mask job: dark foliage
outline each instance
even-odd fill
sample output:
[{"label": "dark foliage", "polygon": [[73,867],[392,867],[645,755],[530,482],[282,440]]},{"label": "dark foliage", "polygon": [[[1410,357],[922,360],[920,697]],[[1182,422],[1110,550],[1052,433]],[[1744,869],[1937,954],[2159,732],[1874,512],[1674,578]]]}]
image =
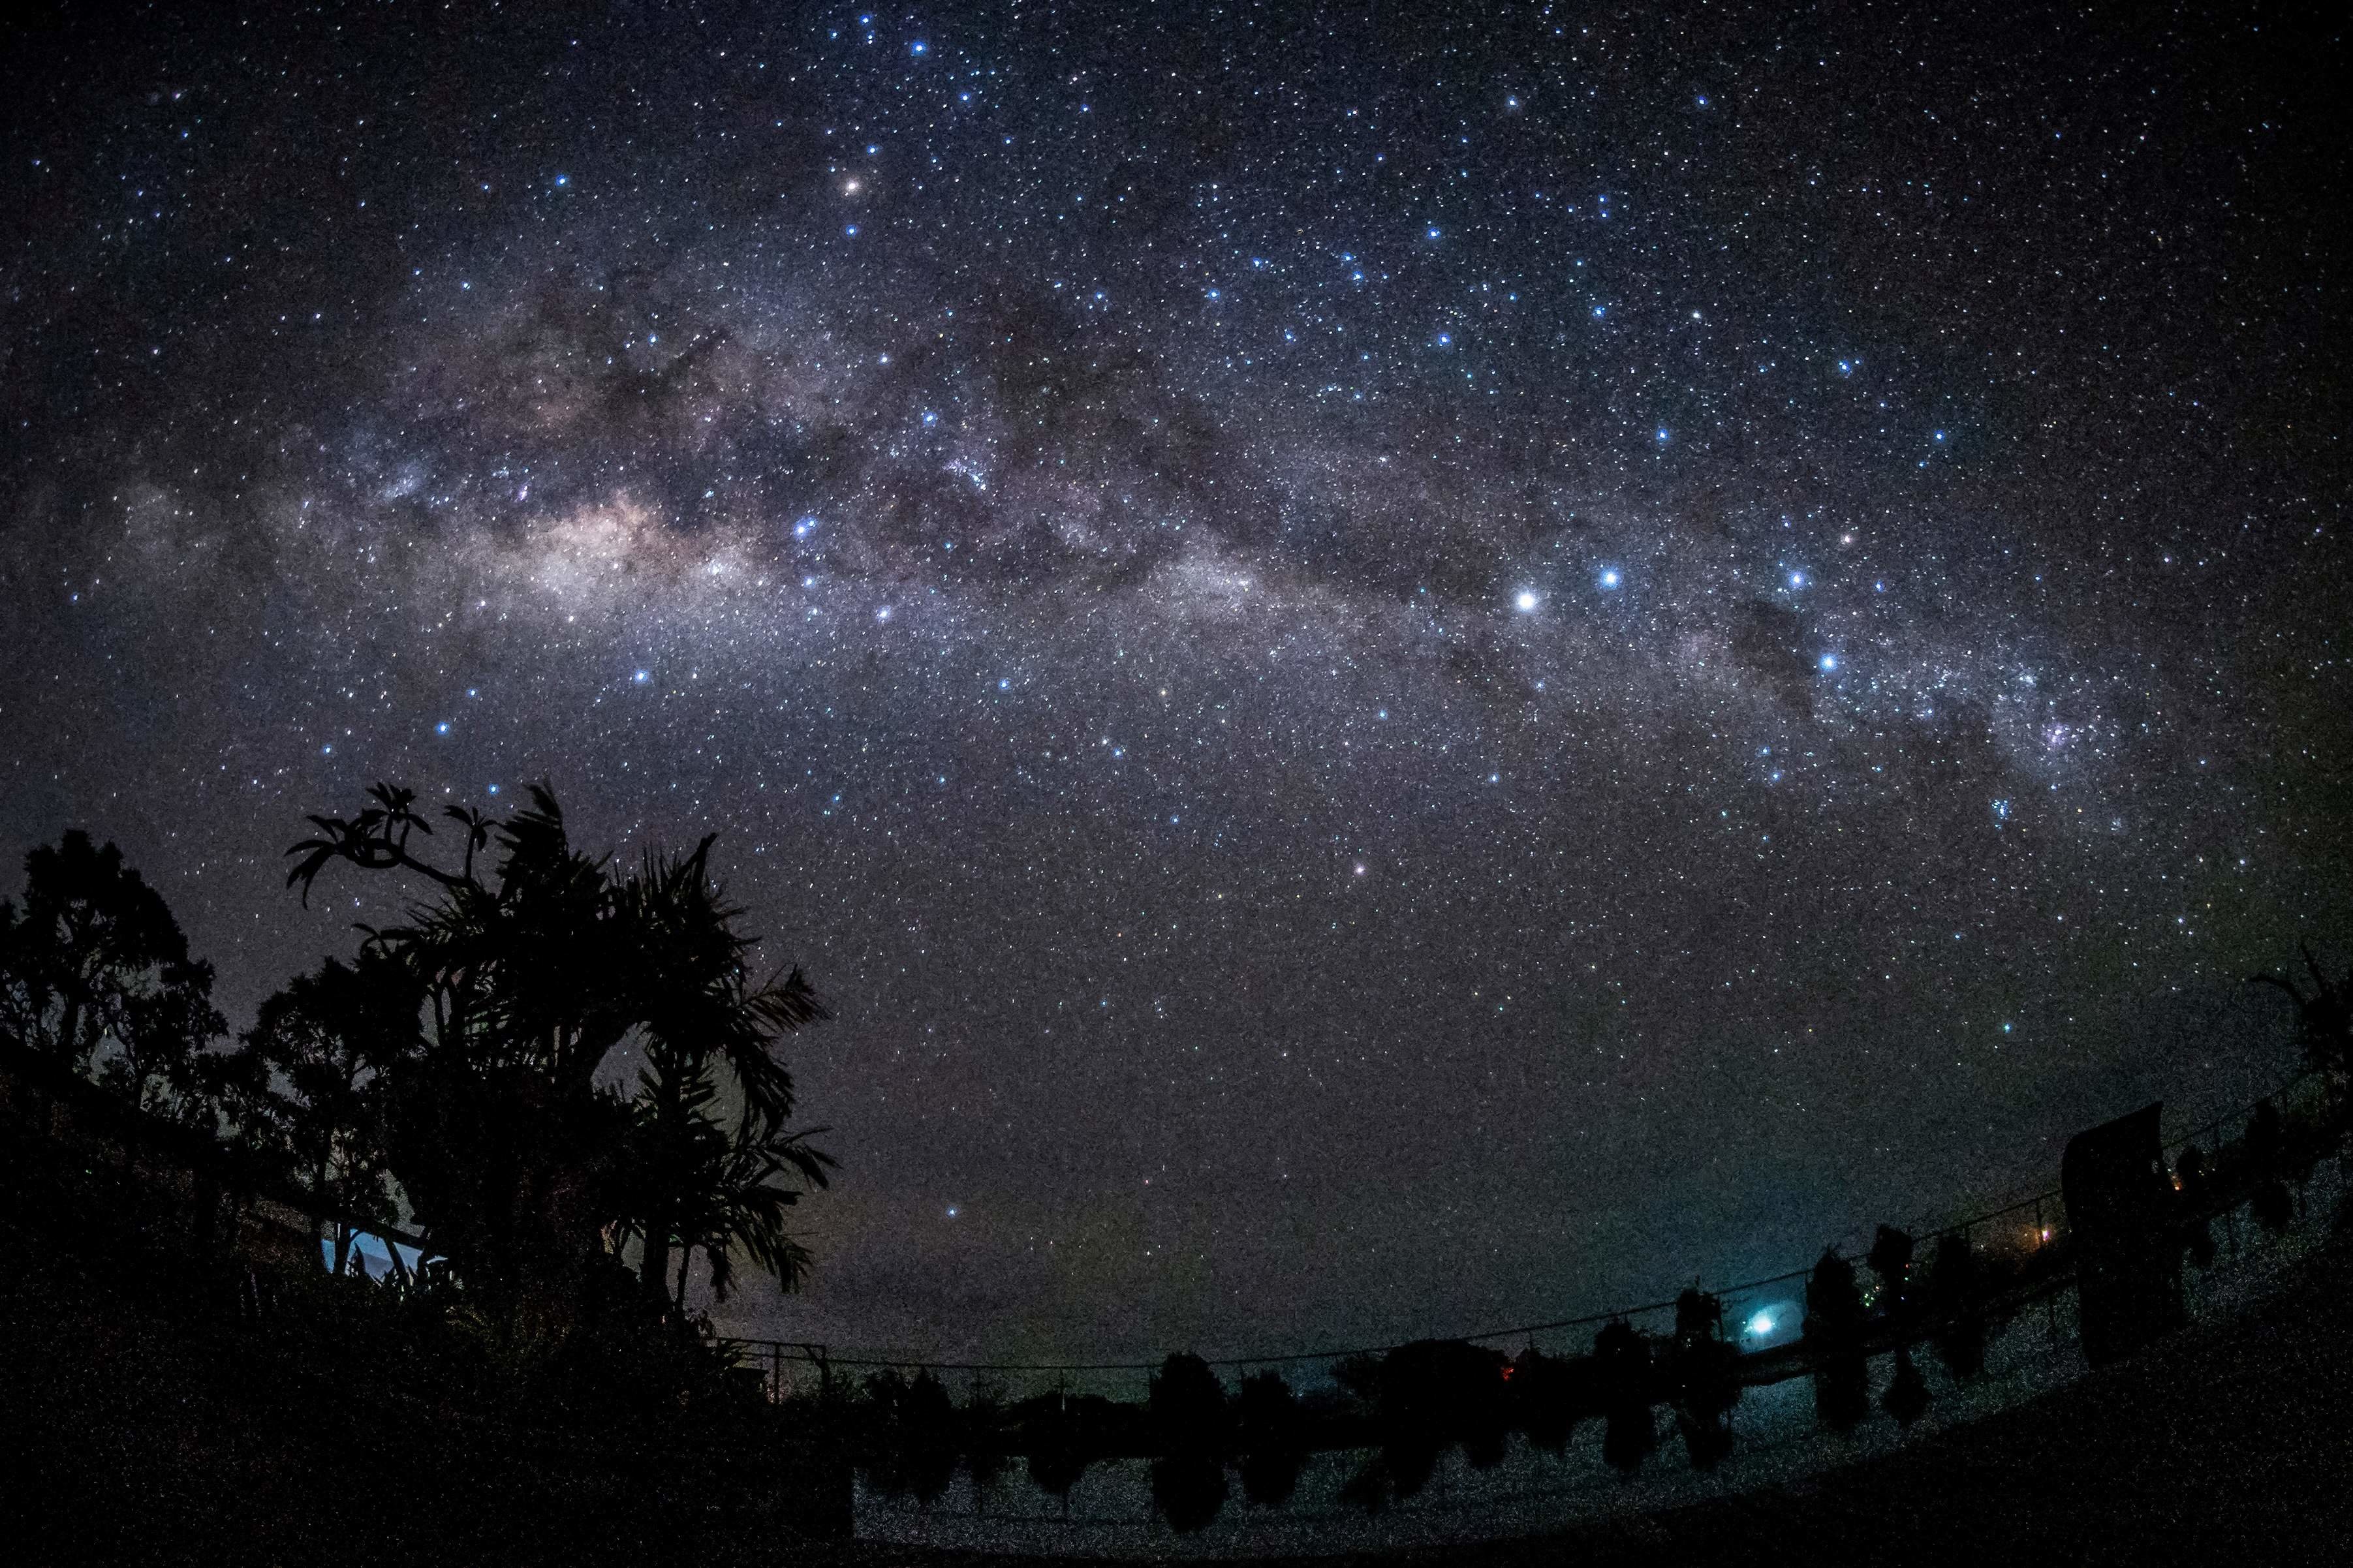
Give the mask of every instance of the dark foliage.
[{"label": "dark foliage", "polygon": [[165,903],[111,843],[96,847],[81,830],[69,830],[56,847],[39,846],[26,856],[23,904],[0,899],[0,1042],[87,1074],[142,1110],[210,1125],[209,1085],[203,1066],[207,1049],[227,1026],[211,1003],[212,966],[190,958],[185,936]]},{"label": "dark foliage", "polygon": [[1895,1353],[1894,1372],[1888,1386],[1882,1395],[1882,1406],[1904,1427],[1908,1428],[1925,1413],[1930,1399],[1926,1381],[1915,1363],[1909,1348],[1899,1348]]},{"label": "dark foliage", "polygon": [[[426,858],[422,842],[433,834],[407,790],[379,784],[353,818],[317,816],[288,880],[307,893],[332,865],[421,878],[432,897],[402,924],[369,933],[364,954],[398,974],[415,995],[401,1026],[383,1026],[365,1047],[381,1157],[432,1243],[473,1298],[525,1337],[564,1333],[586,1271],[628,1238],[639,1244],[639,1288],[657,1310],[683,1314],[689,1260],[701,1252],[716,1298],[729,1294],[739,1251],[791,1289],[807,1260],[783,1224],[804,1188],[824,1185],[830,1160],[786,1126],[794,1106],[791,1078],[772,1053],[778,1038],[827,1016],[798,973],[755,985],[744,966],[752,943],[708,876],[709,839],[681,858],[650,855],[627,878],[573,847],[554,795],[534,785],[528,806],[502,822],[451,806],[462,845],[454,868]],[[633,1101],[597,1086],[597,1069],[625,1038],[638,1042],[646,1064]],[[280,1011],[299,1019],[306,1005],[291,994]]]},{"label": "dark foliage", "polygon": [[1725,1338],[1722,1306],[1718,1298],[1692,1288],[1678,1297],[1674,1331],[1666,1348],[1662,1372],[1674,1406],[1677,1426],[1694,1469],[1711,1470],[1729,1454],[1733,1442],[1729,1414],[1741,1396],[1737,1348]]},{"label": "dark foliage", "polygon": [[1566,1360],[1546,1356],[1531,1345],[1514,1363],[1510,1386],[1514,1419],[1534,1447],[1556,1454],[1564,1449],[1578,1420],[1600,1413],[1593,1394],[1590,1359]]},{"label": "dark foliage", "polygon": [[1983,1272],[1978,1257],[1965,1233],[1940,1237],[1929,1277],[1929,1307],[1937,1322],[1936,1343],[1941,1363],[1956,1381],[1971,1382],[1983,1375],[1987,1325],[1982,1307]]},{"label": "dark foliage", "polygon": [[1213,1371],[1198,1356],[1183,1352],[1170,1354],[1149,1382],[1147,1406],[1155,1448],[1165,1456],[1223,1456],[1232,1434],[1232,1414],[1225,1390]]},{"label": "dark foliage", "polygon": [[1869,1411],[1868,1365],[1863,1352],[1864,1309],[1852,1264],[1840,1258],[1834,1249],[1826,1249],[1808,1282],[1803,1335],[1813,1359],[1817,1417],[1832,1431],[1850,1431]]},{"label": "dark foliage", "polygon": [[1909,1322],[1916,1304],[1913,1299],[1911,1277],[1915,1256],[1915,1242],[1907,1233],[1885,1225],[1878,1226],[1873,1244],[1865,1260],[1879,1282],[1875,1306],[1883,1318],[1900,1324]]},{"label": "dark foliage", "polygon": [[1591,1358],[1593,1381],[1605,1424],[1602,1454],[1606,1462],[1628,1476],[1635,1472],[1656,1446],[1656,1431],[1651,1406],[1656,1394],[1652,1349],[1648,1340],[1622,1320],[1604,1326],[1597,1335]]},{"label": "dark foliage", "polygon": [[1194,1533],[1212,1522],[1226,1502],[1229,1488],[1224,1463],[1220,1458],[1195,1454],[1167,1454],[1154,1459],[1150,1466],[1150,1489],[1155,1510],[1177,1533]]},{"label": "dark foliage", "polygon": [[1235,1408],[1235,1442],[1240,1456],[1240,1471],[1245,1498],[1255,1505],[1272,1507],[1287,1502],[1294,1490],[1304,1456],[1307,1436],[1297,1398],[1279,1373],[1269,1371],[1244,1377]]}]

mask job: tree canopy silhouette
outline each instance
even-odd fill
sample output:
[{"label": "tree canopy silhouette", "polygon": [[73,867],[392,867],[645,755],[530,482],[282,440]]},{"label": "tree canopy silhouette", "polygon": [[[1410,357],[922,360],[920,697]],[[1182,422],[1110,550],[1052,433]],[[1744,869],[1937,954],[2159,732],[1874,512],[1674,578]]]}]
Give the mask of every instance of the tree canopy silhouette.
[{"label": "tree canopy silhouette", "polygon": [[332,1269],[344,1271],[357,1228],[396,1221],[384,1096],[375,1091],[383,1076],[413,1054],[421,994],[409,970],[385,952],[370,948],[352,966],[332,957],[265,1000],[252,1026],[219,1070],[222,1107],[232,1132],[248,1145],[286,1155],[334,1226]]},{"label": "tree canopy silhouette", "polygon": [[[461,832],[455,868],[427,858],[421,842],[434,834],[407,789],[378,784],[354,817],[315,816],[287,881],[307,894],[335,864],[422,879],[427,896],[399,924],[367,931],[363,953],[396,968],[417,999],[397,1040],[380,1042],[374,1081],[385,1162],[418,1218],[466,1285],[523,1319],[564,1316],[582,1296],[586,1276],[627,1238],[638,1241],[640,1285],[649,1298],[683,1308],[687,1262],[702,1251],[717,1296],[730,1290],[738,1250],[791,1288],[807,1261],[782,1221],[805,1187],[824,1185],[830,1159],[786,1125],[795,1108],[791,1075],[771,1052],[782,1037],[828,1016],[798,970],[754,984],[745,966],[754,942],[710,879],[708,837],[683,858],[649,857],[628,877],[574,847],[553,792],[535,784],[528,806],[503,821],[452,805],[444,814]],[[599,1068],[626,1039],[640,1046],[644,1065],[633,1101],[598,1084]]]},{"label": "tree canopy silhouette", "polygon": [[176,1116],[196,1114],[206,1102],[199,1059],[227,1025],[211,1003],[212,966],[190,959],[185,936],[164,901],[125,861],[115,844],[94,847],[86,832],[67,830],[57,846],[38,846],[26,856],[24,902],[0,900],[0,1039],[79,1073],[90,1074],[142,1110]]}]

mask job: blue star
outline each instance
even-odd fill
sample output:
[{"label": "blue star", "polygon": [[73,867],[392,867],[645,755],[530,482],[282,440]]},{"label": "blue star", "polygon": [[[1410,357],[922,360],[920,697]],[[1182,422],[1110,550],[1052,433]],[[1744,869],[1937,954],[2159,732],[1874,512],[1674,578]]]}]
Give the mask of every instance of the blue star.
[{"label": "blue star", "polygon": [[1603,569],[1599,577],[1599,586],[1604,590],[1613,590],[1620,585],[1622,579],[1621,574],[1618,569],[1611,567]]}]

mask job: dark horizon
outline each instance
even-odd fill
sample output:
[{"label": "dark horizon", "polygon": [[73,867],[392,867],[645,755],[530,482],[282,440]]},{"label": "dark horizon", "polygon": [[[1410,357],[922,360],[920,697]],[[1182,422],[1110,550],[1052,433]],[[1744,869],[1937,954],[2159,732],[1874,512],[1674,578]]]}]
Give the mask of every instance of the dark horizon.
[{"label": "dark horizon", "polygon": [[593,850],[689,849],[703,836],[768,964],[799,963],[838,1016],[789,1047],[803,1106],[843,1168],[796,1216],[817,1264],[803,1295],[730,1302],[731,1329],[980,1359],[1111,1360],[1380,1342],[1568,1316],[1804,1265],[1823,1244],[2046,1181],[2068,1134],[2158,1098],[2189,1122],[2248,1103],[2295,1068],[2290,1011],[2245,977],[2353,944],[2344,500],[2347,135],[2342,19],[2294,10],[2116,26],[2009,6],[1933,20],[1385,16],[832,8],[467,18],[43,16],[10,48],[0,531],[0,875],[71,826],[116,842],[175,910],[231,1023],[404,901],[373,884],[288,894],[281,850],[379,778],[501,816],[544,777]]}]

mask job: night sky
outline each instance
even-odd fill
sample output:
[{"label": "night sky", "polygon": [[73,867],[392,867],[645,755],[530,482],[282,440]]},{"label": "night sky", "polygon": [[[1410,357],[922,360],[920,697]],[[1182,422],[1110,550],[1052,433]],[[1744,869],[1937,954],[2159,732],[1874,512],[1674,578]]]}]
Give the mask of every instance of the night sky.
[{"label": "night sky", "polygon": [[1727,9],[1036,5],[660,7],[69,10],[9,39],[0,89],[0,856],[82,826],[118,841],[174,904],[240,1027],[266,991],[395,910],[385,883],[328,879],[307,912],[282,886],[281,848],[378,778],[493,811],[546,776],[591,847],[686,847],[705,832],[771,963],[800,962],[839,1015],[790,1054],[840,1181],[804,1211],[818,1271],[801,1300],[754,1288],[727,1320],[741,1330],[965,1355],[1132,1357],[1382,1341],[1560,1316],[1806,1263],[1826,1241],[2048,1181],[2068,1131],[2159,1096],[2189,1113],[2244,1102],[2295,1066],[2282,1016],[2242,978],[2353,935],[2346,529],[2348,60],[2338,8],[2129,8],[2127,23],[2018,6]]}]

